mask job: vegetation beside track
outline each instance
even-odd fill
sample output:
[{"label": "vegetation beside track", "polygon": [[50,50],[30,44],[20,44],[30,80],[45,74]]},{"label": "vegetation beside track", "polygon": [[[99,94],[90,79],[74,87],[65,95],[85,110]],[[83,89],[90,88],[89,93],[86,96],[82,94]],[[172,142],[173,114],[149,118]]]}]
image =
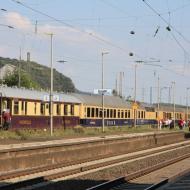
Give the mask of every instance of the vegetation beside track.
[{"label": "vegetation beside track", "polygon": [[[70,138],[85,137],[94,136],[111,135],[124,134],[133,133],[154,132],[158,131],[158,129],[156,128],[152,128],[149,126],[139,126],[135,128],[133,127],[118,127],[105,127],[105,131],[103,134],[102,130],[103,129],[99,127],[95,128],[89,127],[84,127],[76,126],[78,127],[67,129],[54,129],[53,137],[51,137],[50,132],[50,130],[29,129],[13,130],[9,129],[8,131],[1,130],[0,133],[0,141],[2,142],[8,140],[16,140],[20,141],[20,140],[24,141],[43,140],[59,139],[64,138]],[[161,131],[177,131],[180,129],[177,127],[174,129],[170,130],[167,128],[162,129]],[[184,131],[188,131],[187,127],[186,129],[185,127]]]}]

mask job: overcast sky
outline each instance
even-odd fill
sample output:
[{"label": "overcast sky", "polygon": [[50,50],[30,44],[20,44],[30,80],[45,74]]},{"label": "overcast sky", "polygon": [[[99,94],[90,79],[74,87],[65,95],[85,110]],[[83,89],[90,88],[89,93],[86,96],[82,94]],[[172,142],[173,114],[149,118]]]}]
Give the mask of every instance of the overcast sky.
[{"label": "overcast sky", "polygon": [[[0,10],[0,56],[4,57],[19,58],[19,49],[21,46],[22,52],[22,59],[26,59],[26,52],[31,52],[31,60],[36,61],[41,64],[48,66],[50,65],[50,36],[45,34],[52,31],[53,35],[54,68],[72,79],[77,89],[91,92],[95,89],[101,88],[101,52],[107,50],[109,54],[104,55],[105,77],[105,88],[114,89],[116,79],[120,72],[124,72],[123,85],[123,93],[125,96],[134,95],[134,75],[135,61],[146,61],[148,65],[137,64],[137,99],[140,100],[150,101],[150,87],[153,87],[153,101],[157,101],[157,77],[160,76],[161,98],[164,102],[168,102],[168,88],[162,88],[171,86],[171,82],[175,81],[176,85],[175,92],[175,98],[177,103],[186,104],[186,88],[190,86],[190,24],[189,20],[190,16],[190,0],[147,0],[144,2],[141,0],[42,0],[20,0],[21,3],[11,0],[0,0],[0,9],[6,9],[7,11]],[[58,63],[57,60],[66,60],[67,62],[63,64]],[[15,29],[11,29],[3,25],[13,26]],[[130,52],[133,52],[133,57],[128,56]],[[130,33],[134,30],[134,34]]]}]

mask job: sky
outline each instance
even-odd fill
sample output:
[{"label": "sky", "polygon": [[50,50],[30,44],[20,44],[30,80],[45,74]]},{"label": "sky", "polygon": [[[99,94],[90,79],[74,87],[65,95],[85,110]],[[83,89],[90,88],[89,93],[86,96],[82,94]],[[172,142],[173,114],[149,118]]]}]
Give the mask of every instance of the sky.
[{"label": "sky", "polygon": [[[102,52],[110,52],[103,55],[104,71],[104,88],[111,89],[116,89],[116,80],[119,87],[119,73],[122,73],[122,94],[126,97],[130,96],[134,98],[135,78],[135,64],[137,65],[136,70],[136,100],[150,102],[150,89],[152,86],[152,98],[153,102],[157,102],[158,82],[159,77],[160,89],[160,102],[173,102],[173,96],[176,103],[186,105],[188,96],[188,101],[190,104],[190,90],[187,90],[190,86],[190,25],[189,21],[190,15],[190,0],[99,0],[14,0],[0,0],[0,57],[19,58],[20,48],[22,53],[22,59],[26,60],[27,51],[31,53],[31,60],[50,67],[50,37],[49,33],[53,33],[53,67],[60,72],[71,78],[77,89],[82,91],[93,92],[94,89],[101,89],[102,79]],[[171,87],[172,83],[176,85],[170,92],[171,99],[169,97],[169,87]],[[64,64],[57,62],[60,60],[66,60]],[[6,26],[15,27],[12,29]],[[133,52],[133,56],[129,55]]]}]

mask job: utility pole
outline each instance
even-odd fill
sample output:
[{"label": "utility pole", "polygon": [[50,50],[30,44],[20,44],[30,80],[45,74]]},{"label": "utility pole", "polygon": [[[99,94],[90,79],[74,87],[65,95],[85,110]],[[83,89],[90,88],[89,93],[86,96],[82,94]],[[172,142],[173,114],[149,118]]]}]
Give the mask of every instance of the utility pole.
[{"label": "utility pole", "polygon": [[152,87],[150,87],[150,104],[152,104]]},{"label": "utility pole", "polygon": [[173,95],[173,115],[174,125],[174,129],[175,127],[175,81],[172,81]]},{"label": "utility pole", "polygon": [[53,136],[53,35],[52,33],[50,34],[51,40],[51,57],[50,55],[51,60],[50,65],[51,63],[51,80],[50,95],[50,113],[51,111],[50,116],[51,114],[50,120],[50,124],[51,136]]},{"label": "utility pole", "polygon": [[105,132],[104,121],[104,62],[103,58],[105,54],[108,54],[110,52],[102,52],[101,56],[102,54],[102,132],[104,133]]},{"label": "utility pole", "polygon": [[134,86],[135,84],[134,91],[134,102],[136,102],[136,93],[137,85],[137,81],[136,76],[137,78],[136,74],[137,70],[136,72],[137,68],[137,62],[135,65],[135,82]]},{"label": "utility pole", "polygon": [[159,117],[160,103],[160,79],[158,74],[157,89],[158,87],[157,92],[157,114],[158,126],[158,130],[160,128],[159,123],[160,118]]},{"label": "utility pole", "polygon": [[168,103],[171,104],[171,86],[169,86],[168,91],[169,89],[168,94]]},{"label": "utility pole", "polygon": [[117,74],[116,76],[115,85],[116,94],[118,97],[118,83]]},{"label": "utility pole", "polygon": [[142,102],[144,102],[145,90],[144,86],[142,89]]},{"label": "utility pole", "polygon": [[[137,81],[136,82],[137,78],[136,80],[137,76],[136,71],[137,69],[137,64],[142,63],[140,64],[151,66],[162,67],[161,65],[155,64],[151,64],[151,62],[160,62],[159,60],[153,61],[147,61],[149,62],[145,61],[139,60],[137,61],[135,61],[135,83],[134,98],[134,102],[135,106],[133,107],[136,107],[136,93],[137,83],[136,85]],[[136,128],[136,114],[137,116],[136,112],[136,109],[134,109],[134,125]],[[158,113],[159,111],[159,76],[158,78]],[[159,120],[158,122],[158,127],[159,125]]]}]

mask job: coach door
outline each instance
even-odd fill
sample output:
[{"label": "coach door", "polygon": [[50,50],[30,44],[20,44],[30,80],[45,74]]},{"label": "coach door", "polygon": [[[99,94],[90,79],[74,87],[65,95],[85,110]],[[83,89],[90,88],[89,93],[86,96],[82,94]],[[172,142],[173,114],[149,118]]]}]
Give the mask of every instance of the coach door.
[{"label": "coach door", "polygon": [[10,112],[11,115],[12,113],[12,100],[10,99],[3,99],[1,95],[0,98],[0,125],[2,128],[3,121],[2,114],[4,109]]}]

